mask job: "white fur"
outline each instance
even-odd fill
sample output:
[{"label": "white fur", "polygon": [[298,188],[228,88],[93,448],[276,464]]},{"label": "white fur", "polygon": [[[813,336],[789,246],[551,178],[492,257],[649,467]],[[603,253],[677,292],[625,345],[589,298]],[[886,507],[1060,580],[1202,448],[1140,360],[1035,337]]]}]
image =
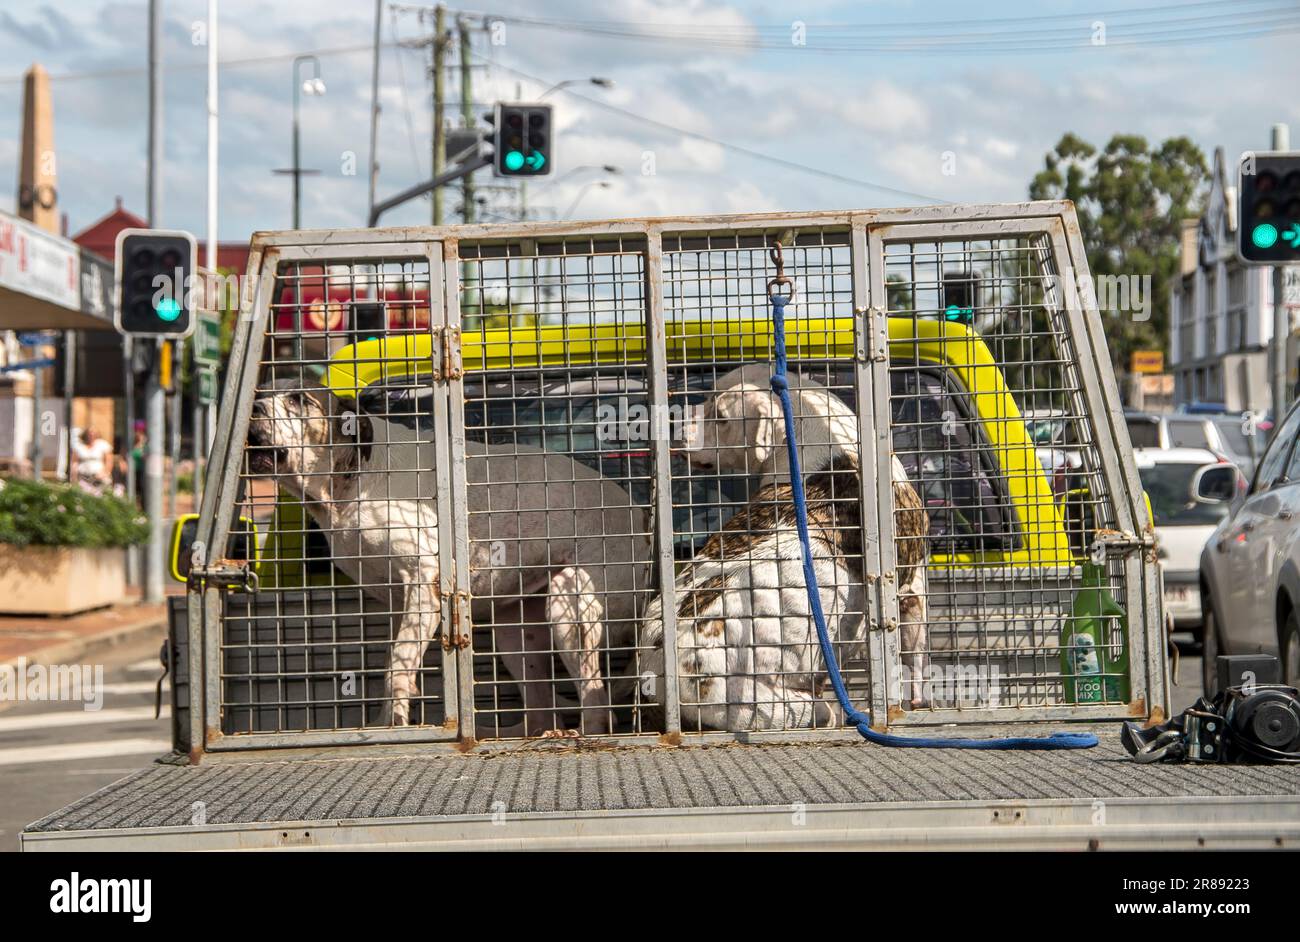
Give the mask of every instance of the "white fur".
[{"label": "white fur", "polygon": [[[758,476],[762,485],[789,480],[790,466],[783,412],[779,399],[770,386],[771,368],[765,363],[752,363],[733,370],[716,381],[715,391],[698,418],[698,435],[686,458],[696,467]],[[846,403],[825,386],[809,378],[788,374],[801,469],[804,474],[827,466],[837,453],[857,458],[858,418]],[[926,669],[928,644],[925,565],[914,566],[907,582],[898,586],[903,663],[908,667],[914,689],[903,691],[902,699],[916,707],[924,705],[920,684]],[[891,472],[893,484],[911,486],[906,470],[896,456],[891,456]]]},{"label": "white fur", "polygon": [[[828,680],[819,648],[804,580],[801,549],[794,524],[781,524],[756,536],[740,557],[721,559],[696,558],[679,574],[676,585],[679,605],[690,591],[722,575],[726,586],[712,603],[677,619],[677,655],[682,723],[688,728],[740,731],[831,727],[842,724],[843,716],[837,704],[825,696]],[[837,649],[842,659],[860,658],[865,638],[865,604],[860,559],[846,559],[839,555],[816,526],[809,533],[822,606],[831,640],[847,643]],[[664,673],[662,597],[657,597],[648,608],[642,631],[642,675],[661,683]]]}]

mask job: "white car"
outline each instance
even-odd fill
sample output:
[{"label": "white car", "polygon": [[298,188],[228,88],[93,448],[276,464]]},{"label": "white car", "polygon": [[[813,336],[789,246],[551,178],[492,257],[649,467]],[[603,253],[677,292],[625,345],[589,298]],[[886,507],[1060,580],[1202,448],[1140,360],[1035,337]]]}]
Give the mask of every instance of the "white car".
[{"label": "white car", "polygon": [[1285,684],[1300,684],[1300,563],[1300,449],[1295,448],[1300,422],[1300,405],[1291,409],[1268,443],[1246,495],[1233,501],[1229,513],[1217,527],[1201,554],[1200,585],[1204,624],[1202,630],[1205,692],[1211,695],[1217,685],[1215,658],[1221,654],[1262,654],[1280,656]]},{"label": "white car", "polygon": [[[1241,479],[1233,465],[1207,449],[1193,448],[1148,448],[1135,450],[1135,460],[1140,479],[1151,505],[1163,574],[1165,610],[1172,616],[1176,627],[1198,629],[1203,619],[1199,585],[1199,563],[1202,549],[1221,521],[1229,514],[1229,501],[1236,493]],[[1231,478],[1231,489],[1223,492],[1221,500],[1198,493],[1217,478],[1220,484]],[[1219,469],[1206,481],[1208,469]]]},{"label": "white car", "polygon": [[1080,449],[1067,445],[1071,438],[1069,412],[1059,409],[1030,409],[1023,413],[1030,439],[1035,444],[1036,454],[1049,478],[1053,492],[1058,495],[1064,494],[1068,486],[1069,476],[1081,470],[1083,464]]}]

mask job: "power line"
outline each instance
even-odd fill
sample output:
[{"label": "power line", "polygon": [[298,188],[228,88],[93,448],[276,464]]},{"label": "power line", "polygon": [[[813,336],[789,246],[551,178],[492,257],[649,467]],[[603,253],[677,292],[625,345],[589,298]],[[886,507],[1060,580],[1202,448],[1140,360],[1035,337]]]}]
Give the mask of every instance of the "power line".
[{"label": "power line", "polygon": [[401,41],[398,39],[397,14],[394,9],[391,20],[391,33],[397,62],[401,94],[412,160],[417,176],[423,176],[422,163],[418,155],[413,119],[409,99],[406,79],[404,71]]},{"label": "power line", "polygon": [[[276,54],[238,59],[221,60],[218,65],[220,69],[236,68],[281,62],[290,62],[301,55],[311,55],[323,57],[373,52],[373,44],[360,45]],[[144,75],[147,70],[142,67],[123,67],[123,68],[76,73],[68,73],[49,75],[50,81],[76,81]],[[205,62],[168,65],[167,72],[206,70],[207,66]],[[13,84],[23,81],[23,76],[0,77],[0,84]],[[391,47],[393,43],[381,43],[381,47]]]},{"label": "power line", "polygon": [[1300,11],[1287,7],[1225,15],[1219,14],[1190,18],[1182,17],[1183,22],[1204,24],[1172,26],[1154,22],[1130,24],[1122,30],[1112,26],[1104,43],[1094,43],[1091,31],[1077,27],[1046,32],[1016,31],[996,33],[877,37],[877,41],[860,41],[844,34],[845,27],[833,26],[820,27],[832,33],[829,44],[812,42],[797,45],[787,40],[740,37],[731,38],[697,34],[668,27],[632,30],[617,26],[504,16],[502,20],[522,28],[549,29],[633,41],[696,45],[706,47],[754,51],[760,50],[852,54],[870,53],[880,55],[955,55],[1059,52],[1107,47],[1123,47],[1198,43],[1294,33],[1300,26]]},{"label": "power line", "polygon": [[[566,86],[558,90],[587,104],[672,133],[713,144],[729,151],[805,173],[867,189],[890,193],[929,203],[947,203],[951,201],[837,173],[797,162],[666,123],[601,101],[578,94]],[[549,86],[554,83],[512,67],[496,62],[494,66],[531,81]],[[487,58],[478,53],[474,53],[477,58]]]},{"label": "power line", "polygon": [[[1104,17],[1113,20],[1150,13],[1177,14],[1181,20],[1186,10],[1207,7],[1222,8],[1226,6],[1257,6],[1263,3],[1276,3],[1278,0],[1199,0],[1189,3],[1062,13],[959,20],[948,19],[923,21],[848,23],[807,23],[807,28],[840,30],[859,29],[876,32],[894,29],[911,29],[922,30],[958,27],[983,27],[998,28],[1006,24],[1075,21],[1091,17]],[[736,25],[712,23],[684,23],[672,24],[606,20],[563,20],[554,18],[526,17],[475,12],[471,15],[518,23],[531,22],[576,26],[604,25],[631,28],[671,28],[696,31],[712,35],[729,30],[741,33],[757,31],[790,32],[790,23]],[[393,8],[409,11],[429,8],[408,5],[392,4]]]},{"label": "power line", "polygon": [[[629,24],[618,21],[564,20],[491,14],[477,11],[449,11],[513,24],[520,27],[570,31],[633,41],[683,43],[732,49],[885,55],[976,55],[1059,52],[1110,47],[1180,45],[1290,34],[1300,31],[1300,12],[1289,6],[1188,18],[1186,9],[1230,5],[1256,6],[1277,0],[1202,0],[1188,4],[984,20],[854,24],[808,24],[807,29],[831,31],[833,45],[813,44],[797,46],[787,41],[720,37],[726,26],[690,24]],[[1035,31],[998,30],[998,34],[901,35],[880,37],[885,43],[845,45],[850,30],[879,31],[906,27],[916,29],[1055,21],[1093,17],[1123,18],[1141,12],[1178,13],[1180,23],[1210,20],[1205,26],[1171,26],[1155,21],[1117,25],[1130,31],[1095,46],[1087,36],[1076,40],[1063,37],[1027,44],[1026,39]],[[305,54],[323,57],[372,52],[369,44],[224,60],[218,64],[221,69],[250,67],[290,61]],[[122,68],[50,75],[55,82],[118,78],[144,75],[143,67]],[[790,24],[735,27],[745,32],[776,31],[789,35]],[[206,69],[206,63],[186,63],[169,66],[171,72]],[[392,3],[393,12],[433,9]],[[21,75],[0,78],[0,85],[16,84],[24,80]],[[1153,27],[1145,32],[1136,32],[1141,27]],[[1073,33],[1079,29],[1061,28]]]}]

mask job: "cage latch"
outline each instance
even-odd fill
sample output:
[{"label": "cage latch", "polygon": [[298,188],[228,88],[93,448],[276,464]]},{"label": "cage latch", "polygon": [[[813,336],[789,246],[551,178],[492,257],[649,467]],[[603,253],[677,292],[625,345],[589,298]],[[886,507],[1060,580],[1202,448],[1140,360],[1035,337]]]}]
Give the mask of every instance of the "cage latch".
[{"label": "cage latch", "polygon": [[192,568],[189,574],[189,584],[201,583],[207,586],[242,590],[255,594],[259,589],[259,581],[255,570],[247,562],[231,560],[217,560],[212,565],[200,568]]},{"label": "cage latch", "polygon": [[1154,535],[1149,533],[1136,536],[1127,532],[1108,530],[1098,532],[1095,538],[1088,548],[1088,556],[1094,564],[1100,565],[1113,558],[1123,558],[1133,553],[1153,550],[1156,546]]}]

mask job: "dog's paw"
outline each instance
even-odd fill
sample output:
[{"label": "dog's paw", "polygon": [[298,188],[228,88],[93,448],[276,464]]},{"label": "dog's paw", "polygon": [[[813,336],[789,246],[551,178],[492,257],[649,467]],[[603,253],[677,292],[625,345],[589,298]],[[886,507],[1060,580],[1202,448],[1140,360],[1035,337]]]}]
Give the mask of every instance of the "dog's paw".
[{"label": "dog's paw", "polygon": [[540,738],[545,739],[574,739],[581,738],[581,734],[578,730],[572,729],[552,729],[541,732]]}]

